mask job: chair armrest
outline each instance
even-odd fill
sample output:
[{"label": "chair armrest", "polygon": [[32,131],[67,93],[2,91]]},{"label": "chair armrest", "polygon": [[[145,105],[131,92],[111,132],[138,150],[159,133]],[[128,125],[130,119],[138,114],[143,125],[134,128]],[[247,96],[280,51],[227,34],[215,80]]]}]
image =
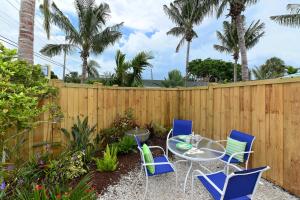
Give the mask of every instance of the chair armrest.
[{"label": "chair armrest", "polygon": [[149,146],[149,149],[158,149],[162,150],[165,155],[165,151],[162,147],[158,146]]},{"label": "chair armrest", "polygon": [[170,129],[170,130],[167,136],[167,140],[168,140],[173,130],[174,129]]},{"label": "chair armrest", "polygon": [[[222,191],[206,176],[209,175],[210,175],[218,173],[219,172],[215,172],[210,174],[204,174],[202,171],[198,170],[194,170],[192,174],[192,178],[199,176],[201,176],[207,180],[211,186],[213,186],[222,196],[223,192],[224,191]],[[197,173],[199,174],[196,174]]]},{"label": "chair armrest", "polygon": [[232,154],[229,158],[227,162],[229,165],[231,161],[234,156],[241,154],[247,154],[254,153],[254,151],[248,151],[246,152],[237,152]]},{"label": "chair armrest", "polygon": [[151,166],[164,165],[172,165],[172,163],[168,162],[162,162],[158,163],[143,163],[143,166]]}]

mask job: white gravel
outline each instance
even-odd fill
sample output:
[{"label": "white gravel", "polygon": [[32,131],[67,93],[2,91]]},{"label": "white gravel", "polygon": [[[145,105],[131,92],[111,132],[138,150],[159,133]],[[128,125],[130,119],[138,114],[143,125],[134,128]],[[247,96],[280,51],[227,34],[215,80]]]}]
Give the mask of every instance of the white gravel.
[{"label": "white gravel", "polygon": [[[178,185],[176,188],[175,181],[175,174],[173,173],[163,175],[149,178],[149,184],[147,196],[147,200],[182,200],[191,199],[191,178],[189,178],[187,188],[186,194],[183,193],[183,189],[184,179],[188,169],[188,165],[184,163],[178,163],[176,167],[178,174]],[[140,172],[140,168],[136,168],[138,169],[134,169],[126,175],[124,175],[116,185],[112,185],[107,188],[107,191],[99,196],[98,200],[139,200],[143,199],[145,188],[145,175],[143,174],[139,177]],[[299,200],[299,198],[295,197],[284,191],[280,188],[269,182],[265,180],[262,180],[262,184],[259,185],[254,199],[261,200]],[[207,191],[197,179],[195,183],[194,200],[205,200],[212,199]],[[212,162],[204,165],[210,169],[218,171],[221,169],[222,164],[216,162]],[[197,169],[196,167],[193,168]]]}]

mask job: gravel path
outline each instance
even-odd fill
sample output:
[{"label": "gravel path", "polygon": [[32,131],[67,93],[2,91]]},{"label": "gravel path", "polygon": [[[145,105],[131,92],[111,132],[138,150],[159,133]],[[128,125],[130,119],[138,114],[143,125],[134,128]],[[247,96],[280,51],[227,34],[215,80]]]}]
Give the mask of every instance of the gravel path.
[{"label": "gravel path", "polygon": [[[175,175],[174,173],[149,178],[149,184],[147,196],[148,196],[147,200],[182,200],[191,199],[191,177],[188,181],[187,191],[186,194],[183,194],[183,189],[184,179],[189,166],[184,163],[181,163],[176,166],[178,174],[178,187],[175,186]],[[139,200],[143,199],[145,188],[145,178],[143,173],[139,179],[140,169],[134,169],[127,175],[122,177],[118,184],[108,187],[106,192],[99,196],[98,200]],[[282,189],[265,180],[262,180],[263,185],[259,184],[256,195],[254,199],[261,200],[295,200],[299,199],[282,190]],[[195,181],[195,185],[194,200],[205,200],[212,199],[209,194],[199,181]],[[222,169],[215,166],[223,166],[219,163],[213,162],[205,165],[210,169],[220,171],[218,170]]]}]

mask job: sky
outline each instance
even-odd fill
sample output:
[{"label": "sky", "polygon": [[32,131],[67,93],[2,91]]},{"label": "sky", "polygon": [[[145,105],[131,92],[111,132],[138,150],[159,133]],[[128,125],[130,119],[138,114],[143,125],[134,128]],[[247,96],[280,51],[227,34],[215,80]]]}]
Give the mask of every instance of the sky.
[{"label": "sky", "polygon": [[[96,0],[97,4],[104,2],[110,4],[111,16],[109,20],[109,25],[124,22],[122,30],[123,36],[116,44],[106,49],[102,55],[92,55],[91,58],[97,61],[101,67],[98,71],[102,74],[114,71],[115,65],[114,57],[118,49],[125,53],[128,60],[141,51],[147,51],[152,53],[154,58],[151,62],[153,66],[152,70],[154,79],[164,79],[170,70],[177,69],[184,73],[185,67],[186,45],[181,49],[179,53],[175,53],[175,49],[179,41],[179,38],[165,35],[167,31],[174,26],[166,15],[163,10],[163,5],[172,2],[169,0],[114,0],[104,1]],[[300,67],[300,50],[299,39],[300,34],[299,29],[282,26],[277,24],[270,20],[270,16],[288,13],[285,6],[289,3],[299,3],[299,0],[260,0],[257,4],[250,7],[244,12],[248,26],[253,20],[260,20],[266,24],[265,35],[257,45],[252,49],[248,51],[248,59],[250,68],[256,67],[262,64],[270,57],[276,56],[284,60],[286,64],[291,66]],[[222,21],[231,19],[224,17],[218,19],[214,16],[208,16],[195,29],[199,37],[194,39],[191,46],[191,60],[211,58],[232,61],[232,56],[217,52],[212,46],[219,43],[216,36],[216,30],[222,30]],[[18,41],[19,16],[20,0],[1,0],[0,13],[0,35],[5,37],[15,42]],[[46,34],[42,27],[43,19],[38,7],[42,0],[37,0],[36,12],[34,51],[38,53],[42,47],[48,43],[60,43],[64,42],[64,34],[56,27],[52,28],[50,40],[47,40]],[[73,0],[54,0],[57,5],[72,21],[76,21],[76,12],[74,7]],[[78,51],[72,54],[67,56],[67,73],[70,71],[77,71],[81,72],[81,60]],[[53,72],[62,78],[62,66],[51,64]],[[48,64],[50,63],[35,56],[35,64]],[[150,69],[146,69],[143,74],[143,78],[150,79],[151,75]],[[55,62],[63,64],[63,56],[57,56],[52,58]],[[6,44],[7,47],[14,48],[12,45]]]}]

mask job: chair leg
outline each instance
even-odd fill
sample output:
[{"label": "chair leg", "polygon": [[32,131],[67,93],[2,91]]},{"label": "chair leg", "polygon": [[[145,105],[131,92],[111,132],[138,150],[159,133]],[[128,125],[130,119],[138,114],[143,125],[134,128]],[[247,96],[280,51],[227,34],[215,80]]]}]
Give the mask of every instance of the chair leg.
[{"label": "chair leg", "polygon": [[191,200],[195,199],[194,198],[194,177],[192,175],[192,185],[191,196]]},{"label": "chair leg", "polygon": [[148,189],[148,177],[146,175],[146,186],[144,196],[143,200],[144,199],[145,200],[146,198],[147,193]]}]

